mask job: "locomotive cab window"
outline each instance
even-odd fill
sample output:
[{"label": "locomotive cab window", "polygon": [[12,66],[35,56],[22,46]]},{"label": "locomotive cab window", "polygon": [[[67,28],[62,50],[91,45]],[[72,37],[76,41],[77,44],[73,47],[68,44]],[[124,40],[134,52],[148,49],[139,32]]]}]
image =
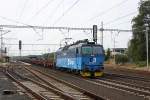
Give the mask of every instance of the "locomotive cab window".
[{"label": "locomotive cab window", "polygon": [[103,54],[103,50],[102,47],[96,46],[98,47],[93,47],[93,54]]},{"label": "locomotive cab window", "polygon": [[92,54],[92,47],[88,46],[84,47],[82,47],[82,54]]}]

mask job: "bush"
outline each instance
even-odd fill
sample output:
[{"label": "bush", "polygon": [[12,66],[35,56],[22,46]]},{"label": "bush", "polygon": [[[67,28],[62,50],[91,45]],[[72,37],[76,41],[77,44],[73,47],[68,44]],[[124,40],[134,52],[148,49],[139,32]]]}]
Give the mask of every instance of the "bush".
[{"label": "bush", "polygon": [[115,60],[116,64],[123,64],[128,62],[129,60],[127,55],[126,55],[119,54],[115,55]]},{"label": "bush", "polygon": [[142,67],[146,66],[147,62],[145,61],[139,61],[141,62],[137,62],[136,64],[138,67]]}]

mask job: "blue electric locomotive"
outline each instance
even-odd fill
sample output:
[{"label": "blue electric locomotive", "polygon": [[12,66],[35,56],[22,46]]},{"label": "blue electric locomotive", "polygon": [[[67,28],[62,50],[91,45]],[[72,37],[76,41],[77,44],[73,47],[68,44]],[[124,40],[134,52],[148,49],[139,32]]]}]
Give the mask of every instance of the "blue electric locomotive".
[{"label": "blue electric locomotive", "polygon": [[56,68],[69,70],[77,72],[80,72],[81,75],[85,77],[92,77],[90,76],[98,77],[103,75],[104,65],[103,67],[104,57],[105,59],[104,53],[103,46],[98,44],[95,44],[95,42],[90,42],[86,39],[87,40],[78,41],[75,43],[64,47],[59,49],[56,53]]}]

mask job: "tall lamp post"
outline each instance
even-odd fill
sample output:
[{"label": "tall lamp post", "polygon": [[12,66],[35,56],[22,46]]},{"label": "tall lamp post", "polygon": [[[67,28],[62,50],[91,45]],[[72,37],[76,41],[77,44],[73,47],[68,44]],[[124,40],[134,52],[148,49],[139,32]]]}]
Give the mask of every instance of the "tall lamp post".
[{"label": "tall lamp post", "polygon": [[149,54],[148,50],[149,46],[149,42],[148,44],[149,40],[148,35],[149,27],[146,27],[146,45],[147,57],[147,68],[149,68]]},{"label": "tall lamp post", "polygon": [[149,70],[149,51],[148,53],[149,49],[149,38],[148,34],[149,30],[150,16],[148,13],[146,17],[144,20],[146,24],[145,23],[146,29],[145,33],[146,39],[146,46],[147,58],[146,56],[147,60],[147,67]]}]

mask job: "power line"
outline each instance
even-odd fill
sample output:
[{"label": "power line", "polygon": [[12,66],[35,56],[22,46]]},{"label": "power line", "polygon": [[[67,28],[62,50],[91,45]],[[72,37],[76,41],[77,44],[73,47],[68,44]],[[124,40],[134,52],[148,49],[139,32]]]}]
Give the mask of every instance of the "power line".
[{"label": "power line", "polygon": [[136,13],[137,13],[137,11],[133,11],[135,12],[132,12],[128,14],[117,18],[105,23],[105,25],[107,25],[111,23],[115,22],[119,20],[127,17]]},{"label": "power line", "polygon": [[25,25],[30,27],[33,28],[33,26],[26,24],[22,22],[18,21],[8,18],[1,16],[0,17],[0,18],[5,20],[19,24]]},{"label": "power line", "polygon": [[34,31],[34,27],[30,25],[23,23],[19,21],[18,21],[8,18],[1,16],[0,17],[1,18],[8,21],[20,24],[25,25],[31,28],[33,28]]},{"label": "power line", "polygon": [[23,7],[20,14],[19,19],[21,18],[23,14],[28,1],[29,0],[25,0]]},{"label": "power line", "polygon": [[[2,27],[9,28],[25,28],[38,29],[53,29],[62,30],[60,29],[67,30],[83,30],[81,31],[88,30],[93,30],[93,28],[80,28],[66,27],[52,27],[40,26],[36,26],[25,24],[21,22],[10,19],[9,19],[5,17],[0,16],[0,18],[13,22],[21,24],[25,25],[24,26],[14,25],[0,25],[0,27],[4,28]],[[101,28],[97,30],[102,31],[115,31],[119,32],[117,31],[122,32],[120,31],[126,32],[130,32],[133,30],[129,30],[115,29],[105,29]]]},{"label": "power line", "polygon": [[55,0],[49,0],[46,4],[37,11],[29,20],[30,21],[31,20],[39,14],[47,7]]},{"label": "power line", "polygon": [[[24,26],[14,25],[0,25],[0,27],[4,28],[2,27],[9,28],[30,28],[34,30],[37,29],[56,29],[61,30],[59,29],[68,30],[83,30],[81,31],[88,30],[93,30],[93,28],[80,28],[66,27],[53,27],[39,26],[35,26],[26,24],[15,20],[11,19],[1,16],[0,17],[1,18],[8,21],[21,24]],[[102,31],[119,31],[130,32],[133,30],[129,30],[115,29],[101,29],[101,28],[97,30]],[[125,15],[124,17],[126,17]]]},{"label": "power line", "polygon": [[132,19],[129,19],[129,21],[126,21],[119,23],[116,25],[114,26],[116,26],[129,23],[130,22],[131,22]]},{"label": "power line", "polygon": [[34,32],[40,36],[40,35],[33,26],[23,23],[19,21],[18,21],[8,18],[1,16],[0,17],[1,18],[8,21],[20,24],[27,26],[33,29]]},{"label": "power line", "polygon": [[123,1],[109,8],[108,9],[101,12],[95,16],[89,19],[90,20],[88,21],[93,20],[98,17],[102,16],[107,13],[111,11],[111,10],[120,6],[129,0],[123,0]]},{"label": "power line", "polygon": [[64,13],[57,19],[54,21],[54,24],[58,23],[64,16],[64,15],[70,11],[80,0],[76,0]]},{"label": "power line", "polygon": [[47,20],[53,17],[57,10],[64,1],[65,0],[63,0],[54,8],[56,9],[52,9],[54,10],[49,14],[48,19],[46,19],[44,23],[48,21]]}]

